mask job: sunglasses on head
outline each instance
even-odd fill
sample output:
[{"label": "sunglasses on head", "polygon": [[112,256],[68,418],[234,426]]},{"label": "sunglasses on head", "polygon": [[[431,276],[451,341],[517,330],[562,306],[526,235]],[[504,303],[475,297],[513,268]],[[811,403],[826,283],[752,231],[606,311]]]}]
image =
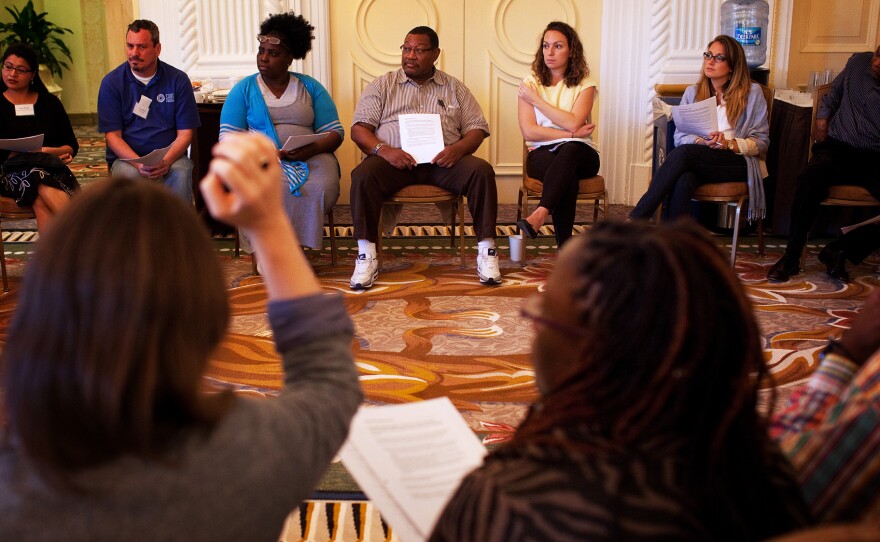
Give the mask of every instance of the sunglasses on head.
[{"label": "sunglasses on head", "polygon": [[269,43],[273,45],[282,45],[282,42],[280,38],[273,36],[257,35],[257,40],[261,43]]},{"label": "sunglasses on head", "polygon": [[704,60],[708,60],[713,59],[713,57],[716,62],[723,62],[727,60],[727,58],[724,54],[720,54],[712,55],[712,53],[708,51],[707,51],[703,53]]}]

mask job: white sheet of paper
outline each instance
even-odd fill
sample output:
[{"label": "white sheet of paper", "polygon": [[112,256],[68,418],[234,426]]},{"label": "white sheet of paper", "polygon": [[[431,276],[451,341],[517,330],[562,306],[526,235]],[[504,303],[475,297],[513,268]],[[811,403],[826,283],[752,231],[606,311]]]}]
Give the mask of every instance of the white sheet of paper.
[{"label": "white sheet of paper", "polygon": [[672,114],[677,130],[685,133],[706,136],[711,132],[718,131],[717,106],[715,97],[711,97],[699,102],[672,107]]},{"label": "white sheet of paper", "polygon": [[401,541],[412,542],[425,541],[430,534],[445,505],[465,475],[481,464],[486,450],[449,400],[445,397],[420,402],[373,407],[363,405],[354,417],[348,438],[340,451],[340,455],[347,469],[392,527]]},{"label": "white sheet of paper", "polygon": [[853,230],[863,226],[875,223],[880,222],[880,214],[874,217],[859,223],[848,226],[841,227],[841,233],[845,234]]},{"label": "white sheet of paper", "polygon": [[285,142],[281,150],[286,151],[290,151],[310,144],[328,135],[329,131],[324,133],[299,135],[295,136],[289,136]]},{"label": "white sheet of paper", "polygon": [[0,149],[18,152],[39,152],[43,146],[44,134],[39,134],[37,135],[22,138],[10,139],[0,139]]},{"label": "white sheet of paper", "polygon": [[440,116],[439,114],[402,114],[398,116],[401,142],[401,148],[415,159],[419,164],[431,162],[444,148],[444,144]]},{"label": "white sheet of paper", "polygon": [[147,154],[138,158],[124,159],[119,160],[133,164],[140,164],[148,166],[152,166],[161,162],[169,150],[171,145],[167,146],[167,147],[154,150]]}]

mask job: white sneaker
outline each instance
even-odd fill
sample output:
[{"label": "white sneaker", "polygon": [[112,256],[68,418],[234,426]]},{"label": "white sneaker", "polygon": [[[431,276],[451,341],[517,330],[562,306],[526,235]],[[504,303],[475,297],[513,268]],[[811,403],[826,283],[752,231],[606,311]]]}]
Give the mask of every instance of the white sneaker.
[{"label": "white sneaker", "polygon": [[356,260],[355,269],[350,281],[350,288],[356,290],[364,290],[370,288],[378,277],[379,273],[378,267],[378,263],[370,254],[359,254]]},{"label": "white sneaker", "polygon": [[479,252],[477,258],[477,272],[481,283],[486,284],[501,284],[501,274],[499,268],[499,259],[495,248],[488,248]]}]

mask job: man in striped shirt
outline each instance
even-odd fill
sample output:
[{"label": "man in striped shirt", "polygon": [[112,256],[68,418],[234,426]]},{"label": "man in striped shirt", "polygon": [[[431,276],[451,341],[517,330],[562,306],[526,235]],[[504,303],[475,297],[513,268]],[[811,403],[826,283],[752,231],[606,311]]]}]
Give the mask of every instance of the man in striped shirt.
[{"label": "man in striped shirt", "polygon": [[[401,48],[401,68],[377,78],[365,88],[354,113],[351,137],[367,157],[352,171],[350,199],[354,231],[360,249],[350,287],[357,290],[370,288],[378,276],[376,247],[382,203],[386,197],[411,184],[430,184],[467,197],[478,242],[477,273],[482,284],[499,284],[501,279],[494,240],[497,209],[497,193],[494,170],[487,162],[472,155],[489,134],[488,125],[474,96],[461,82],[436,68],[434,64],[440,53],[438,36],[432,28],[421,26],[409,31]],[[441,122],[444,148],[428,163],[419,163],[413,156],[401,149],[399,114],[439,114]]]},{"label": "man in striped shirt", "polygon": [[806,170],[799,176],[793,202],[789,239],[784,255],[769,269],[767,279],[773,281],[785,281],[799,272],[799,260],[822,200],[826,198],[830,185],[845,184],[864,186],[875,198],[880,198],[880,99],[880,45],[872,52],[854,54],[833,82],[830,90],[819,106],[816,123],[817,141],[813,147],[813,154]]},{"label": "man in striped shirt", "polygon": [[831,340],[820,356],[820,365],[805,387],[794,393],[783,411],[774,416],[771,434],[794,465],[806,501],[815,519],[823,523],[864,521],[880,526],[880,349],[880,290],[875,289],[856,318],[840,340]]}]

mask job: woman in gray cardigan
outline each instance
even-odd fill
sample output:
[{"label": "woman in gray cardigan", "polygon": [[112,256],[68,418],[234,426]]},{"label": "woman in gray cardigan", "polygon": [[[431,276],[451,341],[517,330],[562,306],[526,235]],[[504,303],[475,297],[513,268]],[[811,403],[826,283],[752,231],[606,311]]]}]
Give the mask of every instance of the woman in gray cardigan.
[{"label": "woman in gray cardigan", "polygon": [[197,216],[161,186],[116,178],[89,190],[70,204],[41,242],[29,266],[3,355],[6,432],[0,443],[0,540],[277,540],[286,516],[310,493],[346,437],[350,420],[362,398],[350,350],[353,328],[340,295],[323,294],[282,209],[277,181],[281,174],[275,148],[263,135],[235,134],[216,145],[210,171],[200,186],[213,216],[247,231],[259,255],[269,299],[268,315],[284,367],[284,387],[278,397],[258,400],[206,389],[203,376],[209,358],[226,331],[229,312],[225,283],[215,252]]},{"label": "woman in gray cardigan", "polygon": [[767,104],[760,86],[751,82],[742,46],[734,39],[725,35],[719,35],[710,43],[704,55],[703,69],[699,81],[686,89],[681,101],[682,105],[702,101],[714,96],[716,101],[719,130],[706,134],[689,134],[676,129],[674,136],[676,146],[656,173],[648,189],[630,214],[632,219],[649,219],[668,197],[668,202],[665,206],[664,220],[689,215],[691,197],[698,186],[709,183],[734,182],[747,182],[749,193],[748,220],[764,218],[766,208],[763,185],[762,162],[766,155],[769,143],[769,126]]}]

